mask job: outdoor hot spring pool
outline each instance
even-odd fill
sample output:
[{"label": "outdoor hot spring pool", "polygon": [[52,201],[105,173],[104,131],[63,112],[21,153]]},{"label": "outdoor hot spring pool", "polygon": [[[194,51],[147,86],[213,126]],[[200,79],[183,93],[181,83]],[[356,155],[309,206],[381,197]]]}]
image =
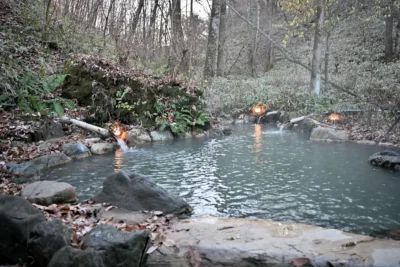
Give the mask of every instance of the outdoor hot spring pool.
[{"label": "outdoor hot spring pool", "polygon": [[368,162],[369,156],[383,148],[346,143],[312,142],[290,132],[282,132],[259,125],[238,125],[231,136],[219,139],[197,139],[155,143],[137,147],[135,151],[124,153],[119,150],[113,155],[95,156],[86,159],[76,160],[70,164],[48,170],[42,179],[63,181],[75,186],[80,200],[88,199],[101,190],[104,179],[122,168],[150,176],[161,186],[182,197],[194,207],[195,215],[209,214],[213,215],[276,220],[310,224],[364,234],[383,229],[400,229],[400,172],[395,172],[371,166]]}]

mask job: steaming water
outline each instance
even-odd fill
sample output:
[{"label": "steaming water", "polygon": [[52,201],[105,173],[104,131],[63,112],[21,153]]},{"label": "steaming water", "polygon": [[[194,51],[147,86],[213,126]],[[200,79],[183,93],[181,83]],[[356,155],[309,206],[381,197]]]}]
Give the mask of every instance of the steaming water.
[{"label": "steaming water", "polygon": [[303,139],[292,132],[266,128],[262,125],[238,125],[231,136],[220,139],[197,139],[155,143],[139,147],[130,153],[123,153],[120,149],[113,155],[97,156],[75,161],[71,164],[49,170],[42,178],[47,179],[65,181],[76,187],[78,196],[81,200],[87,199],[101,190],[102,183],[106,177],[123,168],[154,177],[158,184],[188,201],[195,209],[195,215],[208,214],[223,216],[244,217],[304,223],[339,229],[359,233],[367,233],[384,228],[400,229],[400,172],[394,172],[371,166],[368,162],[368,158],[372,153],[382,150],[378,147],[364,146],[351,143],[334,143],[314,142]]}]

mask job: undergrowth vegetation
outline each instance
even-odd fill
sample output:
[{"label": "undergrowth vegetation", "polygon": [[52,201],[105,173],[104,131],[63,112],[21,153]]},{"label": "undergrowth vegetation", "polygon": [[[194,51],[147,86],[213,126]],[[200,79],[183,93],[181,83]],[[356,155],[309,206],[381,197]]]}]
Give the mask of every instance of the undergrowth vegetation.
[{"label": "undergrowth vegetation", "polygon": [[64,112],[64,108],[72,108],[76,106],[76,102],[60,97],[60,88],[67,76],[63,72],[64,62],[70,52],[100,53],[99,51],[112,55],[113,48],[108,45],[103,45],[97,33],[87,31],[75,23],[66,18],[62,20],[55,19],[54,12],[50,14],[47,22],[43,22],[45,10],[41,1],[31,1],[17,2],[5,1],[1,6],[0,15],[2,19],[0,39],[0,65],[1,69],[0,76],[0,107],[7,109],[13,109],[17,108],[23,112],[39,112],[43,115],[49,115],[55,113],[61,116]]}]

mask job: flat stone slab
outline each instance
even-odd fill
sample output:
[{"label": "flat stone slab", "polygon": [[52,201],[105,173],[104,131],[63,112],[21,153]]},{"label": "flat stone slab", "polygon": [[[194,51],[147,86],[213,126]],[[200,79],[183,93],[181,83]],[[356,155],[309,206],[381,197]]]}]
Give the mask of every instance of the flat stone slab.
[{"label": "flat stone slab", "polygon": [[21,196],[25,197],[31,202],[46,206],[50,205],[54,203],[68,203],[77,201],[75,190],[75,188],[68,183],[52,181],[39,181],[27,185],[22,189]]},{"label": "flat stone slab", "polygon": [[201,260],[201,266],[293,266],[289,264],[297,258],[309,258],[312,264],[306,266],[386,266],[400,266],[400,242],[394,240],[374,239],[373,237],[347,233],[337,230],[301,224],[229,218],[222,218],[206,216],[176,222],[166,234],[167,240],[173,240],[174,246],[161,246],[148,257],[147,266],[193,266],[188,262]]}]

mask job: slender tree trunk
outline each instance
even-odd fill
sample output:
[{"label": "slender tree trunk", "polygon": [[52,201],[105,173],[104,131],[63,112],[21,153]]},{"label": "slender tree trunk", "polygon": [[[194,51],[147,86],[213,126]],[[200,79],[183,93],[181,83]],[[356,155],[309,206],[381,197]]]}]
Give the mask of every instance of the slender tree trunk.
[{"label": "slender tree trunk", "polygon": [[329,58],[330,54],[329,45],[330,32],[327,32],[325,39],[325,64],[324,69],[325,81],[325,88],[327,88],[327,82],[329,79]]},{"label": "slender tree trunk", "polygon": [[226,0],[222,0],[221,5],[220,17],[219,34],[218,52],[217,65],[217,76],[223,77],[225,74],[225,62],[226,58],[225,54],[225,44],[227,35],[226,34],[226,27],[227,13],[227,9]]},{"label": "slender tree trunk", "polygon": [[173,75],[177,74],[178,69],[183,72],[186,72],[188,69],[188,53],[185,42],[184,37],[182,25],[181,6],[181,0],[172,0],[172,10],[171,14],[172,32],[171,51],[170,60],[171,66],[173,70]]},{"label": "slender tree trunk", "polygon": [[140,16],[140,14],[142,11],[144,4],[144,0],[139,0],[138,7],[136,9],[132,24],[131,28],[130,37],[129,39],[133,38],[134,34],[135,35],[139,20]]},{"label": "slender tree trunk", "polygon": [[45,7],[46,9],[45,14],[44,31],[44,40],[48,41],[48,25],[50,22],[50,9],[52,0],[47,0],[47,1],[43,3],[45,3]]},{"label": "slender tree trunk", "polygon": [[395,52],[396,57],[399,57],[400,55],[400,7],[397,12],[397,20],[396,31],[395,48]]},{"label": "slender tree trunk", "polygon": [[[262,22],[262,29],[269,35],[271,34],[272,30],[272,24],[274,19],[276,6],[276,1],[274,0],[259,0],[260,10]],[[274,62],[274,55],[273,50],[274,48],[272,43],[267,39],[268,40],[265,40],[266,45],[265,46],[265,72],[267,72],[273,68]]]},{"label": "slender tree trunk", "polygon": [[107,46],[106,45],[106,34],[108,26],[109,17],[113,7],[115,0],[111,0],[109,8],[107,14],[105,21],[105,23],[103,31],[103,47]]},{"label": "slender tree trunk", "polygon": [[316,16],[317,21],[315,31],[314,39],[313,56],[312,60],[311,83],[311,88],[314,89],[315,93],[319,95],[320,91],[321,70],[322,52],[323,44],[322,31],[324,23],[325,7],[325,0],[317,0],[317,12]]},{"label": "slender tree trunk", "polygon": [[158,4],[158,0],[154,0],[154,5],[151,14],[149,30],[149,34],[148,34],[150,41],[150,47],[153,48],[154,41],[155,37],[155,33],[156,31],[155,26]]},{"label": "slender tree trunk", "polygon": [[213,0],[212,2],[211,15],[209,25],[208,36],[208,40],[206,56],[204,72],[203,74],[204,78],[209,78],[215,76],[216,64],[218,44],[218,35],[220,20],[220,12],[221,0]]},{"label": "slender tree trunk", "polygon": [[393,18],[394,14],[393,10],[394,10],[393,2],[392,1],[387,9],[385,21],[385,57],[388,62],[392,59],[393,55]]}]

